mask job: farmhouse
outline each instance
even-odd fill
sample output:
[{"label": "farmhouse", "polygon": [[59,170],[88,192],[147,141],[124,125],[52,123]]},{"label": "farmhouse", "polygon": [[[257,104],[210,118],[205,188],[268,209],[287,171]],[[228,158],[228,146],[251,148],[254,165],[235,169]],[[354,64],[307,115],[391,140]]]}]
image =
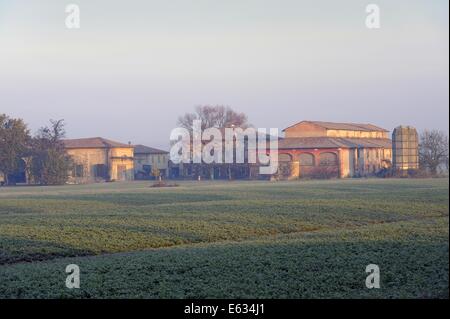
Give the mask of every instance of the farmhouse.
[{"label": "farmhouse", "polygon": [[104,181],[111,181],[109,180],[119,181],[134,180],[134,149],[132,145],[122,143],[95,136],[94,138],[68,139],[64,140],[63,142],[68,154],[72,157],[74,164],[72,171],[70,173],[70,182],[80,183]]},{"label": "farmhouse", "polygon": [[290,179],[302,177],[354,177],[371,175],[376,173],[382,169],[390,167],[392,162],[392,143],[386,130],[371,124],[340,123],[313,121],[302,121],[283,130],[285,137],[279,141],[279,176]]},{"label": "farmhouse", "polygon": [[168,177],[169,173],[168,162],[169,164],[169,152],[162,150],[150,147],[143,145],[134,145],[134,169],[135,179],[149,179],[156,170],[160,171],[159,172],[159,176]]}]

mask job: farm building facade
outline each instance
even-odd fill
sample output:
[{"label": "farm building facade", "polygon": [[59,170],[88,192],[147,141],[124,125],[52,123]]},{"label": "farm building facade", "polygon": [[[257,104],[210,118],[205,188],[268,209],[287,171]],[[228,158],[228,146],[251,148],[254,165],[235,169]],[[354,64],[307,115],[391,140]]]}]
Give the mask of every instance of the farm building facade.
[{"label": "farm building facade", "polygon": [[63,141],[66,150],[73,160],[73,167],[69,174],[69,182],[76,183],[85,183],[105,181],[130,181],[136,179],[149,179],[155,171],[156,168],[162,177],[167,177],[168,173],[169,152],[142,145],[134,145],[122,143],[100,137],[93,138],[67,139]]},{"label": "farm building facade", "polygon": [[140,145],[134,145],[134,170],[136,179],[150,179],[156,172],[162,177],[169,177],[169,169],[168,165],[169,161],[169,152],[139,144]]},{"label": "farm building facade", "polygon": [[302,121],[283,130],[285,136],[279,142],[279,168],[278,177],[292,179],[304,177],[338,177],[342,178],[349,177],[368,176],[376,173],[382,169],[392,167],[392,143],[387,130],[371,124],[339,123],[314,121]]},{"label": "farm building facade", "polygon": [[63,141],[65,149],[72,159],[74,163],[73,168],[69,175],[70,177],[70,182],[79,183],[102,181],[125,181],[134,179],[134,149],[132,145],[117,142],[99,137],[92,138],[68,139]]}]

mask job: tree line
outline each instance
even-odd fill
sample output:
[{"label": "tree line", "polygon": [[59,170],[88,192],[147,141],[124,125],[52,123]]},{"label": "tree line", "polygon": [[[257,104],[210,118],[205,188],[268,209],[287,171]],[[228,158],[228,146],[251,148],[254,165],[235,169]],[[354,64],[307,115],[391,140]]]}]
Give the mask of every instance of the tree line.
[{"label": "tree line", "polygon": [[14,176],[24,169],[27,176],[33,184],[48,185],[55,185],[64,184],[68,178],[68,173],[72,164],[70,156],[66,152],[62,140],[65,136],[65,125],[64,120],[50,120],[50,124],[42,127],[32,136],[25,122],[21,119],[13,118],[4,114],[0,114],[0,172],[3,176],[4,182],[6,185],[15,184]]}]

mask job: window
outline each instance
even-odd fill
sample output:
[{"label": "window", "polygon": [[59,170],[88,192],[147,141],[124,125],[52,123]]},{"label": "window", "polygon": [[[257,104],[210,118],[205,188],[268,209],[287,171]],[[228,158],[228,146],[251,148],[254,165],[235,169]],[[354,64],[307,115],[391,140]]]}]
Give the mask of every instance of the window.
[{"label": "window", "polygon": [[98,164],[94,166],[94,169],[95,177],[105,178],[107,173],[106,166],[105,164]]},{"label": "window", "polygon": [[83,177],[84,175],[84,166],[82,165],[76,165],[75,168],[75,172],[74,170],[75,176],[73,177]]}]

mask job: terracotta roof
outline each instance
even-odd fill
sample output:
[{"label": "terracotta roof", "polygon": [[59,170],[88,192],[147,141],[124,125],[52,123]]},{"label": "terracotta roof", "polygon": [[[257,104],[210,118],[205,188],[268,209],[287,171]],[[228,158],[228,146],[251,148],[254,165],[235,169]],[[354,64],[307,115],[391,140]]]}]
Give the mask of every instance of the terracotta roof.
[{"label": "terracotta roof", "polygon": [[[238,134],[237,130],[236,132],[235,130],[234,135],[235,138],[240,137],[245,137],[245,133],[244,135],[246,129],[252,129],[248,132],[253,133],[254,133],[256,137],[256,139],[257,141],[260,134],[259,135],[258,129],[257,129],[253,127],[250,127],[246,128],[241,128],[243,130],[242,134]],[[226,134],[226,129],[231,129],[236,130],[240,128],[240,127],[236,127],[232,128],[229,127],[225,128],[215,128],[219,130],[222,136],[222,140],[225,140]],[[267,140],[270,140],[271,135],[266,133],[265,135]],[[213,138],[209,138],[209,140],[205,135],[203,140],[206,141],[210,140]],[[278,136],[277,139],[282,138]],[[274,135],[273,138],[276,138]]]},{"label": "terracotta roof", "polygon": [[162,150],[150,147],[144,145],[138,144],[139,145],[134,145],[134,154],[168,154],[169,152]]},{"label": "terracotta roof", "polygon": [[388,130],[382,128],[371,124],[351,123],[337,123],[333,122],[313,121],[301,121],[284,129],[283,131],[290,128],[302,123],[309,123],[322,127],[326,129],[339,130],[364,131],[373,131],[388,132]]},{"label": "terracotta roof", "polygon": [[390,139],[360,138],[362,139],[354,138],[345,138],[323,137],[304,137],[302,138],[285,138],[279,141],[279,149],[304,149],[327,148],[356,148],[360,147],[373,148],[392,148],[392,143]]},{"label": "terracotta roof", "polygon": [[121,148],[129,148],[134,147],[130,145],[110,140],[100,137],[95,137],[93,138],[68,139],[62,141],[66,149],[67,148],[112,148],[116,147]]}]

